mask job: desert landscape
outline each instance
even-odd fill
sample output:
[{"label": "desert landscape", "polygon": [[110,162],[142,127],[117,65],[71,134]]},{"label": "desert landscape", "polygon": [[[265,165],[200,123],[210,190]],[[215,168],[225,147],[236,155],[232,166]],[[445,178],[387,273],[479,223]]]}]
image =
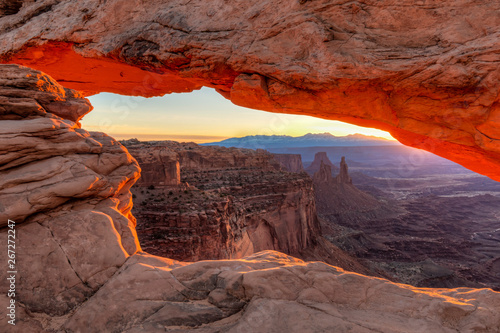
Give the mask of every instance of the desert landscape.
[{"label": "desert landscape", "polygon": [[[264,149],[226,148],[213,145],[181,144],[169,141],[144,142],[130,140],[122,142],[142,167],[142,179],[131,190],[136,198],[133,213],[138,220],[137,227],[139,239],[144,250],[153,254],[189,261],[238,258],[263,250],[275,250],[304,259],[322,261],[350,270],[416,286],[440,288],[483,287],[499,290],[500,232],[498,225],[500,213],[500,184],[451,162],[408,147],[394,145],[307,147],[279,149],[273,139],[274,151],[292,151],[300,154],[271,153]],[[312,152],[322,149],[334,156],[351,155],[349,171],[346,162],[332,163],[326,152],[317,152],[304,169],[301,156],[308,158]],[[149,154],[157,151],[168,151],[176,163]],[[303,229],[308,236],[301,240],[292,240],[288,237],[300,237]]]},{"label": "desert landscape", "polygon": [[[499,3],[488,1],[287,1],[138,1],[10,0],[0,2],[0,188],[0,332],[362,332],[500,332],[499,253],[500,108],[499,99]],[[295,145],[296,139],[274,138],[274,146],[250,146],[227,146],[215,141],[205,145],[171,141],[116,140],[103,131],[87,131],[80,121],[94,108],[88,98],[103,92],[147,98],[175,93],[187,93],[206,87],[238,106],[280,114],[305,115],[384,130],[402,144],[352,134],[335,145],[328,133],[304,135],[310,144]]]}]

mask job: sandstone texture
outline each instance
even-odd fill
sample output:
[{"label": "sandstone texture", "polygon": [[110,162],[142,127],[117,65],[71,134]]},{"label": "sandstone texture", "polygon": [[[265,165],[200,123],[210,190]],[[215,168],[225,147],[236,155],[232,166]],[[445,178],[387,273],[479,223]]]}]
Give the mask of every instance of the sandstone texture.
[{"label": "sandstone texture", "polygon": [[342,156],[341,159],[340,165],[340,169],[339,173],[336,177],[337,182],[341,184],[352,184],[352,180],[348,172],[348,167],[344,156]]},{"label": "sandstone texture", "polygon": [[[170,141],[154,142],[138,142],[129,140],[123,142],[130,152],[140,163],[143,178],[156,179],[156,187],[140,181],[133,188],[135,199],[134,215],[138,220],[138,234],[145,251],[177,260],[194,261],[205,259],[222,259],[239,258],[264,250],[275,250],[299,256],[304,249],[317,246],[317,239],[321,237],[319,222],[317,218],[312,181],[305,173],[301,175],[282,170],[283,166],[275,160],[276,156],[265,151],[212,146],[206,147],[190,143],[179,143]],[[164,181],[153,169],[142,168],[141,159],[159,150],[175,155],[180,166],[181,183],[176,186],[160,186]],[[155,164],[161,169],[177,169],[168,161],[157,160]]]},{"label": "sandstone texture", "polygon": [[346,272],[340,269],[318,262],[306,262],[272,251],[266,251],[238,260],[205,261],[189,264],[142,254],[135,255],[126,262],[115,276],[91,298],[68,318],[61,327],[68,332],[162,332],[166,331],[179,332],[375,332],[419,332],[423,330],[431,332],[496,332],[500,321],[496,316],[499,303],[495,293],[490,290],[476,290],[470,289],[444,290],[415,289],[383,280]]},{"label": "sandstone texture", "polygon": [[275,160],[279,162],[285,170],[292,172],[298,173],[303,172],[305,171],[303,166],[302,159],[300,154],[275,154],[277,153],[273,154]]},{"label": "sandstone texture", "polygon": [[[264,250],[275,250],[307,260],[319,260],[358,273],[379,276],[377,272],[367,269],[355,259],[332,244],[322,237],[316,210],[315,199],[311,178],[304,173],[299,174],[285,171],[283,163],[296,168],[301,155],[285,154],[273,154],[261,149],[256,150],[213,146],[201,146],[191,143],[180,143],[171,141],[141,142],[134,140],[121,141],[139,161],[159,150],[176,154],[180,164],[181,183],[177,186],[157,184],[167,184],[153,169],[142,169],[142,176],[151,179],[156,177],[157,185],[151,186],[139,181],[131,190],[134,197],[133,215],[137,218],[137,232],[143,250],[152,254],[183,261],[194,261],[210,259],[229,259],[240,258]],[[174,167],[172,163],[156,160],[157,169],[165,170]],[[277,164],[276,155],[283,159]]]},{"label": "sandstone texture", "polygon": [[[345,161],[345,157],[341,157],[340,170],[337,176],[333,177],[330,165],[320,161],[320,169],[313,176],[314,190],[318,213],[323,222],[323,230],[327,238],[337,235],[337,231],[331,228],[340,223],[347,224],[360,221],[365,221],[368,223],[374,219],[392,216],[396,216],[401,212],[396,208],[391,206],[386,202],[381,202],[368,193],[362,191],[352,184],[352,180],[348,172],[348,167]],[[316,156],[321,155],[319,152]]]},{"label": "sandstone texture", "polygon": [[12,1],[2,7],[3,15],[0,19],[0,56],[3,62],[24,64],[47,72],[64,85],[90,94],[103,91],[132,95],[150,96],[173,92],[184,92],[206,86],[215,88],[235,104],[267,111],[304,114],[387,130],[404,144],[424,149],[447,158],[494,179],[500,180],[500,112],[498,96],[500,79],[499,60],[500,3],[465,0],[394,1],[390,0],[339,1],[317,0],[304,2],[279,0],[259,1],[167,1],[143,2],[118,0],[104,1],[45,0],[41,1]]},{"label": "sandstone texture", "polygon": [[[137,182],[137,186],[151,187],[158,186],[175,186],[180,185],[180,167],[178,154],[171,150],[161,146],[151,146],[148,150],[143,150],[144,147],[139,145],[127,145],[129,151],[138,162],[141,168],[141,176]],[[132,139],[130,142],[139,142]]]},{"label": "sandstone texture", "polygon": [[[76,92],[64,89],[48,76],[28,68],[1,65],[0,145],[2,159],[0,163],[0,211],[1,215],[0,246],[7,249],[7,228],[4,223],[8,218],[16,220],[17,318],[16,327],[0,320],[0,332],[238,332],[316,332],[320,331],[355,332],[422,332],[498,332],[500,321],[497,314],[500,303],[500,294],[488,289],[420,289],[348,272],[320,262],[305,262],[274,251],[260,252],[242,259],[188,263],[149,255],[141,251],[135,230],[135,221],[130,212],[132,203],[130,188],[138,178],[140,169],[136,161],[121,144],[101,133],[90,133],[80,128],[75,118],[65,117],[67,109],[78,110],[73,114],[83,114],[89,110],[89,103]],[[6,270],[0,271],[0,317],[5,319],[8,304]],[[0,265],[7,268],[6,257],[1,255]]]},{"label": "sandstone texture", "polygon": [[[7,249],[7,219],[16,221],[16,258],[18,275],[16,299],[28,313],[43,313],[50,316],[63,316],[95,292],[113,275],[129,256],[140,250],[135,231],[135,221],[130,212],[132,206],[130,188],[139,175],[139,167],[122,146],[113,139],[102,133],[90,133],[81,129],[76,120],[91,109],[90,103],[77,92],[65,89],[48,76],[32,69],[11,65],[1,65],[0,70],[0,174],[0,206],[1,246]],[[2,296],[7,294],[7,269],[0,272]],[[1,257],[1,265],[7,268],[7,255]]]}]

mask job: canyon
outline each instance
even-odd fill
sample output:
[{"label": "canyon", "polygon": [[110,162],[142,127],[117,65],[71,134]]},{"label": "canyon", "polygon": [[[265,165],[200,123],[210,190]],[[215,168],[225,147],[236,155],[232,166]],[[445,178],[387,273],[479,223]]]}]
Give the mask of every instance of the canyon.
[{"label": "canyon", "polygon": [[[8,220],[16,221],[16,327],[0,320],[0,330],[7,332],[305,332],[309,331],[402,332],[499,332],[500,294],[489,288],[428,289],[349,272],[322,262],[306,261],[275,251],[279,246],[292,252],[313,242],[310,233],[318,224],[304,225],[295,213],[285,221],[302,227],[292,240],[286,233],[265,240],[274,248],[252,254],[243,249],[226,247],[237,259],[182,262],[149,254],[141,249],[132,212],[133,200],[146,200],[159,194],[157,187],[186,186],[174,195],[185,200],[215,188],[193,190],[197,178],[181,179],[181,165],[211,168],[214,164],[186,151],[177,162],[172,153],[159,150],[139,159],[155,178],[140,179],[140,164],[124,146],[106,134],[83,130],[78,121],[93,108],[84,97],[104,91],[146,97],[210,87],[237,105],[273,112],[311,115],[386,130],[404,144],[426,150],[500,181],[499,35],[498,2],[467,1],[307,1],[159,1],[151,2],[123,1],[26,0],[1,2],[0,12],[0,247],[8,249]],[[401,220],[390,220],[376,237],[380,240],[388,229],[400,231],[398,224],[423,221],[423,213],[450,204],[444,199],[419,199],[411,204],[425,208]],[[230,212],[230,197],[221,192],[214,208],[193,202],[198,218],[211,210],[223,215]],[[432,230],[444,229],[432,242],[445,244],[457,216],[449,216],[446,221],[431,221]],[[176,227],[196,229],[197,217],[175,213],[161,218]],[[7,269],[0,270],[0,318],[7,318]],[[485,245],[479,250],[486,255],[496,254],[491,229],[473,235]],[[280,183],[278,196],[295,191],[302,180],[292,174],[291,182]],[[487,207],[497,201],[486,196],[471,203]],[[145,185],[145,194],[130,192],[137,180]],[[227,180],[211,174],[212,183],[221,188]],[[258,167],[268,167],[265,157],[252,159]],[[154,165],[157,158],[170,164],[168,170]],[[283,177],[283,164],[276,163],[275,177]],[[158,209],[152,216],[157,219],[166,206],[158,201]],[[325,167],[316,179],[329,181]],[[206,241],[220,240],[207,229]],[[420,236],[419,226],[412,229],[409,237]],[[400,251],[387,251],[389,257],[406,255]],[[263,250],[256,241],[240,242]],[[1,256],[0,265],[7,268],[7,256]],[[498,262],[489,262],[491,270],[498,271]],[[254,221],[260,236],[264,224]],[[195,256],[188,252],[177,251],[176,256]],[[198,247],[194,236],[185,241]],[[243,185],[240,199],[249,193]],[[286,196],[276,202],[288,203]],[[422,242],[410,244],[415,250]],[[302,204],[290,210],[301,211]],[[165,184],[156,183],[161,175]]]},{"label": "canyon", "polygon": [[[141,173],[145,179],[156,179],[155,185],[140,180],[131,188],[135,203],[132,212],[137,221],[137,233],[143,250],[151,254],[182,261],[195,261],[211,259],[237,259],[265,250],[276,250],[302,259],[323,261],[359,273],[369,274],[370,271],[322,237],[316,209],[312,180],[303,171],[300,155],[273,154],[261,149],[256,150],[218,147],[206,147],[191,143],[180,143],[171,141],[141,142],[137,140],[121,141],[143,169]],[[169,180],[174,173],[180,181],[174,185]],[[148,168],[152,163],[156,168]],[[169,156],[168,161],[162,156]],[[144,161],[147,168],[142,167]]]},{"label": "canyon", "polygon": [[[2,103],[0,125],[2,159],[0,195],[2,223],[8,219],[16,220],[16,266],[19,276],[16,289],[17,319],[15,328],[3,320],[0,324],[1,331],[28,332],[74,332],[205,331],[261,331],[265,332],[331,330],[368,332],[372,331],[399,332],[401,328],[417,332],[423,327],[435,332],[460,331],[495,331],[500,325],[496,315],[500,302],[499,294],[489,289],[422,289],[348,272],[321,262],[306,262],[275,251],[263,251],[240,259],[190,262],[181,262],[148,254],[141,250],[135,228],[135,219],[131,213],[133,195],[130,189],[139,177],[140,167],[124,146],[102,133],[85,131],[77,124],[78,116],[90,111],[91,106],[78,92],[64,88],[47,75],[25,67],[3,64],[0,68]],[[187,149],[185,157],[188,165],[211,165]],[[2,282],[0,316],[6,318],[7,285]],[[171,163],[171,155],[154,151],[142,161],[160,158]],[[177,183],[178,175],[161,169],[149,168]],[[7,248],[7,227],[3,226],[0,232],[0,246]],[[1,270],[0,279],[6,282],[6,270]],[[255,158],[256,164],[262,166],[265,159]],[[6,257],[2,255],[1,266],[7,267]]]},{"label": "canyon", "polygon": [[[441,288],[472,287],[486,287],[500,290],[498,264],[500,260],[500,231],[498,227],[498,217],[500,213],[500,184],[472,173],[449,162],[430,156],[420,156],[421,159],[406,159],[399,148],[393,147],[388,155],[386,147],[380,147],[376,153],[373,147],[334,147],[329,154],[350,153],[355,171],[350,175],[343,157],[340,163],[340,172],[333,178],[329,163],[328,155],[323,152],[316,153],[314,161],[321,164],[321,169],[313,177],[317,210],[323,236],[331,242],[358,260],[362,265],[394,281],[421,287]],[[412,165],[411,160],[419,162]]]},{"label": "canyon", "polygon": [[[368,176],[358,171],[354,172],[354,182],[368,192],[361,191],[354,183],[343,156],[337,166],[331,162],[326,152],[315,153],[313,162],[305,169],[310,174],[292,174],[276,162],[293,161],[294,170],[299,162],[302,171],[301,154],[273,154],[261,149],[255,150],[217,147],[167,141],[147,142],[130,140],[122,142],[141,165],[145,159],[148,167],[153,161],[146,157],[163,150],[163,155],[176,155],[177,165],[160,157],[153,163],[159,169],[172,169],[183,182],[165,186],[164,175],[171,172],[157,172],[143,168],[142,175],[145,179],[156,179],[157,186],[139,181],[132,189],[135,199],[133,213],[136,218],[139,240],[145,252],[183,261],[239,258],[263,250],[277,250],[301,259],[323,261],[350,271],[422,287],[487,287],[499,290],[498,251],[497,220],[500,204],[500,186],[486,185],[473,178],[463,188],[470,197],[454,196],[453,183],[434,182],[434,194],[420,194],[418,181],[403,177],[393,181],[391,185],[407,193],[405,197],[398,197],[382,178]],[[374,173],[388,173],[391,159],[383,159],[378,163],[359,152],[365,149],[373,152],[373,147],[351,147],[352,158],[365,162],[353,161],[354,169]],[[447,173],[430,164],[428,168],[441,177]],[[308,236],[306,243],[301,240],[303,229]],[[395,149],[391,156],[395,159],[399,150]],[[345,147],[338,147],[338,152],[345,151]],[[302,147],[300,151],[307,152],[308,147]],[[492,194],[480,194],[489,189]],[[372,158],[383,156],[376,152]],[[474,186],[482,190],[475,193]],[[372,165],[372,170],[364,165]]]},{"label": "canyon", "polygon": [[[314,176],[314,174],[323,169],[327,167],[329,170],[330,174],[337,173],[340,169],[332,163],[325,152],[319,152],[315,154],[314,159],[312,162],[305,170],[309,175]],[[324,169],[323,172],[325,171]]]}]

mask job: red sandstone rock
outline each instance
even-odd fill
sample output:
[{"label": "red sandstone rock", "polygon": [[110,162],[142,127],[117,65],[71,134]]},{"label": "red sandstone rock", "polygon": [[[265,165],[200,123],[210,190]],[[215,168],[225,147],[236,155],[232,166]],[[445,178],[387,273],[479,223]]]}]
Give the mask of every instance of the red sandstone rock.
[{"label": "red sandstone rock", "polygon": [[0,18],[0,55],[4,62],[25,64],[45,71],[67,86],[90,93],[106,91],[131,95],[153,96],[173,92],[185,92],[205,86],[213,87],[235,104],[267,111],[304,114],[386,130],[404,144],[424,149],[457,162],[499,181],[500,147],[498,93],[500,80],[499,61],[499,3],[475,1],[373,1],[332,3],[326,0],[309,1],[304,3],[279,0],[252,2],[225,1],[222,11],[219,2],[191,1],[188,5],[181,1],[135,2],[116,0],[101,2],[61,1],[45,0],[18,2],[6,9],[6,15]]},{"label": "red sandstone rock", "polygon": [[[43,107],[35,109],[36,102],[28,98],[26,102],[3,109],[0,121],[0,149],[7,157],[0,161],[0,212],[3,218],[10,218],[14,211],[18,219],[16,257],[20,278],[16,287],[17,320],[15,330],[25,332],[63,331],[68,332],[151,332],[180,329],[185,332],[215,331],[260,332],[350,331],[419,332],[423,329],[433,332],[470,331],[494,332],[500,325],[498,313],[500,294],[488,289],[420,289],[347,272],[320,262],[306,262],[272,251],[258,253],[240,260],[205,261],[194,263],[184,263],[140,253],[132,217],[130,187],[138,179],[138,165],[124,147],[104,134],[86,132],[71,120],[61,118]],[[13,81],[17,88],[36,96],[42,87],[30,85],[30,73],[45,77],[50,92],[59,87],[41,73],[22,68],[0,66],[1,91]],[[7,301],[6,270],[0,270],[0,317],[6,319]],[[0,248],[7,249],[7,227],[0,230]],[[0,320],[0,331],[10,332],[13,328],[6,320]],[[6,256],[0,256],[0,266],[7,267]],[[10,143],[17,137],[30,137],[15,144]],[[77,105],[86,105],[86,100],[77,100]],[[59,95],[60,102],[65,103],[64,95]],[[26,76],[26,83],[16,78]],[[9,95],[8,100],[15,100],[16,96]]]},{"label": "red sandstone rock", "polygon": [[339,183],[346,184],[352,184],[352,180],[348,172],[348,167],[345,161],[345,158],[346,157],[342,156],[340,164],[340,169],[339,173],[336,177],[336,181]]},{"label": "red sandstone rock", "polygon": [[[101,133],[90,133],[79,128],[78,124],[72,121],[77,114],[82,115],[91,109],[89,102],[76,92],[61,87],[51,78],[40,72],[17,66],[0,66],[0,100],[4,101],[0,106],[0,206],[1,244],[7,249],[7,219],[17,222],[16,235],[16,259],[19,276],[16,292],[16,300],[25,306],[28,312],[43,313],[54,316],[64,315],[91,295],[111,277],[129,256],[140,250],[134,226],[134,217],[130,214],[131,204],[131,194],[129,190],[139,175],[138,165],[116,141]],[[7,271],[3,270],[0,274],[1,281],[6,281]],[[2,256],[0,262],[7,268],[7,256]],[[6,283],[0,285],[2,293],[6,295]],[[60,118],[69,114],[69,119]]]},{"label": "red sandstone rock", "polygon": [[303,167],[301,155],[299,154],[275,154],[277,153],[273,154],[275,160],[276,160],[288,171],[298,173],[303,172],[305,171]]},{"label": "red sandstone rock", "polygon": [[331,172],[333,171],[338,172],[339,168],[332,163],[325,152],[317,152],[315,155],[313,162],[306,168],[306,172],[310,174],[312,176],[321,169],[321,164],[324,164],[328,166]]},{"label": "red sandstone rock", "polygon": [[[321,236],[317,217],[311,180],[306,174],[299,175],[281,170],[282,166],[276,160],[276,155],[266,151],[212,146],[201,146],[191,143],[180,143],[169,141],[142,143],[130,140],[123,142],[130,152],[139,162],[142,169],[142,177],[156,180],[155,186],[140,180],[133,190],[136,200],[134,214],[138,219],[138,234],[146,251],[178,260],[193,261],[208,259],[240,258],[264,250],[275,250],[300,256],[301,252],[310,247],[315,247]],[[160,149],[167,150],[179,157],[181,179],[190,186],[181,184],[177,187],[167,186],[162,176],[156,170],[165,170],[165,174],[171,174],[174,164],[169,161],[155,160],[156,169],[149,167],[151,161],[145,161],[144,157],[149,156]],[[301,155],[285,155],[283,162],[296,168]],[[147,162],[145,168],[141,161]]]},{"label": "red sandstone rock", "polygon": [[124,142],[132,156],[137,160],[141,168],[141,176],[137,182],[137,186],[142,186],[146,187],[153,186],[176,186],[180,185],[180,172],[179,157],[177,153],[165,147],[160,146],[156,147],[150,147],[146,150],[141,146],[136,146],[128,145]]},{"label": "red sandstone rock", "polygon": [[[313,175],[314,191],[317,205],[318,215],[331,223],[335,224],[337,220],[348,221],[360,219],[368,219],[371,217],[389,215],[393,213],[392,209],[388,206],[380,202],[372,196],[360,190],[352,184],[352,180],[348,173],[348,169],[344,158],[342,156],[340,172],[334,179],[331,174],[331,167],[321,161],[320,170]],[[330,235],[327,227],[325,234]]]}]

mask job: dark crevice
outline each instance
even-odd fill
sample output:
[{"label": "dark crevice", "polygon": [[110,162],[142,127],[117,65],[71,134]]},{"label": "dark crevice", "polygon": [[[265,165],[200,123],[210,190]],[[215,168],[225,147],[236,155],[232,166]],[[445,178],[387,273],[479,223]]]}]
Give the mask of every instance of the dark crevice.
[{"label": "dark crevice", "polygon": [[17,14],[20,10],[22,6],[23,2],[20,0],[5,0],[7,1],[2,1],[0,4],[0,17],[3,16],[13,15]]}]

